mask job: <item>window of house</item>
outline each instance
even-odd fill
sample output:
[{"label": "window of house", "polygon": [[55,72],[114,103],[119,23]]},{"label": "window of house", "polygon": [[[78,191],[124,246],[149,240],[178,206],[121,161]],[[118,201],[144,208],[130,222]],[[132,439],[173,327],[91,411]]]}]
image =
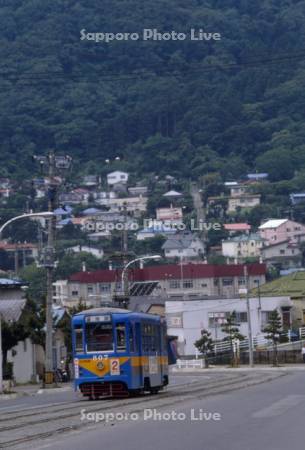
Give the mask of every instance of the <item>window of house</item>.
[{"label": "window of house", "polygon": [[99,289],[100,293],[110,293],[111,291],[111,284],[109,283],[99,283]]},{"label": "window of house", "polygon": [[87,290],[88,294],[92,294],[94,291],[93,285],[88,285]]},{"label": "window of house", "polygon": [[283,249],[281,249],[280,252],[280,254],[285,254],[285,250]]},{"label": "window of house", "polygon": [[175,280],[170,280],[169,283],[169,287],[172,289],[180,289],[180,280],[177,280],[173,279]]},{"label": "window of house", "polygon": [[243,323],[247,322],[247,312],[236,312],[236,321],[239,323]]},{"label": "window of house", "polygon": [[183,283],[183,288],[193,288],[193,280],[184,280]]},{"label": "window of house", "polygon": [[71,296],[78,296],[78,290],[72,290],[71,294],[73,295]]},{"label": "window of house", "polygon": [[262,311],[261,314],[261,321],[262,323],[261,324],[263,328],[268,322],[270,318],[270,316],[272,312],[273,311]]},{"label": "window of house", "polygon": [[212,313],[208,313],[209,328],[212,328],[219,327],[226,323],[226,321],[227,317],[231,314],[228,312],[210,312]]},{"label": "window of house", "polygon": [[232,286],[233,284],[233,279],[231,278],[223,278],[222,282],[223,284],[223,286]]},{"label": "window of house", "polygon": [[246,282],[245,278],[239,278],[238,280],[238,284],[239,286],[247,284],[246,283]]}]

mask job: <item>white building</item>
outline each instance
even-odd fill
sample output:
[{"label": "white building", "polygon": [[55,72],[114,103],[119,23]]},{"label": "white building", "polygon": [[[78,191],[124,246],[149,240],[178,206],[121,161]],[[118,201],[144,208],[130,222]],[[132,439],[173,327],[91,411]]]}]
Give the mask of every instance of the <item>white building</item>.
[{"label": "white building", "polygon": [[104,255],[104,252],[102,248],[95,247],[84,245],[75,245],[77,246],[67,248],[66,251],[66,252],[71,253],[81,253],[83,252],[88,253],[96,257],[97,258],[102,259]]},{"label": "white building", "polygon": [[181,207],[171,207],[169,208],[157,208],[156,211],[156,216],[157,220],[162,221],[167,224],[168,223],[181,223],[183,218],[183,214],[182,209]]},{"label": "white building", "polygon": [[148,220],[147,226],[141,230],[137,233],[137,240],[144,240],[153,238],[156,236],[167,236],[172,235],[176,233],[176,229],[171,226],[167,224],[165,224],[161,221],[154,220],[150,220],[149,222]]},{"label": "white building", "polygon": [[249,209],[254,207],[260,205],[260,201],[261,197],[260,194],[244,194],[239,196],[237,195],[232,196],[228,200],[228,204],[227,213],[234,213],[239,209]]},{"label": "white building", "polygon": [[147,208],[147,204],[148,200],[147,197],[137,196],[139,197],[131,197],[119,198],[109,199],[108,204],[108,205],[111,209],[111,211],[122,211],[125,207],[127,212],[137,213],[141,213],[145,212]]},{"label": "white building", "polygon": [[222,242],[222,255],[226,257],[236,259],[254,257],[259,257],[261,254],[261,250],[265,241],[257,234],[246,234],[244,235],[236,236]]},{"label": "white building", "polygon": [[116,171],[109,173],[107,176],[107,182],[109,186],[112,186],[118,183],[121,183],[126,184],[128,180],[128,173],[120,171]]},{"label": "white building", "polygon": [[[222,299],[187,301],[167,301],[165,306],[168,329],[168,334],[178,336],[178,351],[180,355],[195,355],[195,349],[194,342],[200,338],[202,329],[207,329],[211,334],[212,340],[222,340],[226,335],[222,332],[222,327],[225,322],[228,315],[235,311],[237,320],[240,324],[240,333],[248,338],[248,323],[246,299],[230,299],[226,298]],[[250,306],[252,333],[254,337],[263,336],[262,330],[268,321],[270,313],[276,308],[286,323],[288,318],[283,315],[291,314],[293,304],[289,297],[264,297],[260,299],[256,297],[250,299]]]}]

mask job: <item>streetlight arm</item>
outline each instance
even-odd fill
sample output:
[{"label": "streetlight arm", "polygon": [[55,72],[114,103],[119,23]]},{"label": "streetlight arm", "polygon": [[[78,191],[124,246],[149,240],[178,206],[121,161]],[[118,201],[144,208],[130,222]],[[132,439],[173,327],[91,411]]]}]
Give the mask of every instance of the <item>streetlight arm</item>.
[{"label": "streetlight arm", "polygon": [[49,218],[54,216],[54,213],[52,212],[43,212],[39,213],[29,213],[14,217],[9,220],[3,224],[0,228],[0,239],[2,234],[3,231],[8,225],[17,220],[30,217],[42,217]]},{"label": "streetlight arm", "polygon": [[159,259],[162,257],[159,255],[153,255],[151,256],[145,256],[137,258],[128,262],[124,267],[122,271],[121,280],[121,284],[123,289],[125,273],[129,266],[135,263],[135,262],[152,259]]}]

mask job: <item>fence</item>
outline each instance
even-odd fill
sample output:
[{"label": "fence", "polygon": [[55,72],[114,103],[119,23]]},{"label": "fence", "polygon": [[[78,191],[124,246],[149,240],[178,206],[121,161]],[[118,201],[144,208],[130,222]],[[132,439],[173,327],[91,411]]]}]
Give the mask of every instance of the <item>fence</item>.
[{"label": "fence", "polygon": [[[300,327],[297,331],[291,330],[285,331],[281,333],[280,338],[280,343],[287,343],[299,341],[305,338],[305,327]],[[254,349],[267,349],[272,346],[272,342],[264,337],[264,335],[260,335],[252,339]],[[226,341],[223,341],[214,343],[214,354],[223,354],[221,353],[231,352],[231,346],[230,342]],[[249,341],[250,340],[246,339],[241,341],[236,340],[233,344],[234,347],[241,352],[249,350]]]},{"label": "fence", "polygon": [[[302,355],[300,350],[278,350],[278,364],[298,364],[303,363]],[[253,354],[254,360],[254,364],[266,364],[271,365],[273,362],[273,352],[270,350],[265,350],[261,351],[254,351]],[[177,360],[176,367],[179,369],[186,368],[190,369],[195,368],[205,368],[205,362],[203,358],[197,359],[189,359]],[[230,365],[231,361],[231,355],[228,353],[213,356],[208,358],[209,364],[214,365]],[[240,353],[239,363],[242,365],[249,365],[249,357],[248,352]]]}]

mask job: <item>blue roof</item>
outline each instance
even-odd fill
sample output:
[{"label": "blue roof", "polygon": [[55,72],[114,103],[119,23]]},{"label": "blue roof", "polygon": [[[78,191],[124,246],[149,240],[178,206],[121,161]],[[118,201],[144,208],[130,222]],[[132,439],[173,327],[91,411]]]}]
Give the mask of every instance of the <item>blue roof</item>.
[{"label": "blue roof", "polygon": [[163,226],[155,226],[157,227],[153,227],[145,228],[139,231],[139,234],[144,234],[148,233],[159,234],[161,233],[166,234],[175,234],[176,232],[176,230],[172,228]]},{"label": "blue roof", "polygon": [[72,223],[72,219],[70,218],[66,218],[68,219],[64,219],[58,222],[59,225],[64,225],[62,226]]},{"label": "blue roof", "polygon": [[103,211],[99,210],[101,209],[93,208],[89,208],[85,210],[81,213],[84,215],[97,214]]},{"label": "blue roof", "polygon": [[247,178],[250,179],[263,179],[268,177],[268,173],[249,173],[251,174],[247,174]]},{"label": "blue roof", "polygon": [[26,285],[26,283],[18,279],[12,279],[4,278],[0,278],[0,286],[22,286]]},{"label": "blue roof", "polygon": [[73,209],[69,206],[65,206],[62,208],[58,208],[54,210],[54,214],[57,215],[67,215],[71,214],[72,210]]}]

